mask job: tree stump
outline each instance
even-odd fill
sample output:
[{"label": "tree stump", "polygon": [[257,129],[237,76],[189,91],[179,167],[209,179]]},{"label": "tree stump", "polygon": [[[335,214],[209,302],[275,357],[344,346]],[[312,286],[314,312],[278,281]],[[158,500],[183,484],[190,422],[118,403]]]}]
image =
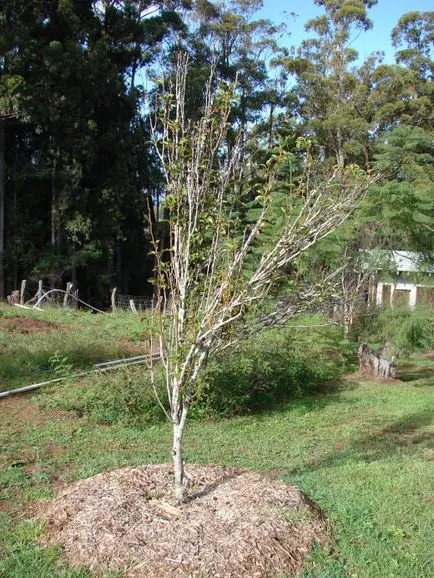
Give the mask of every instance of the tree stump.
[{"label": "tree stump", "polygon": [[389,342],[383,347],[377,350],[370,348],[367,343],[361,343],[358,348],[359,368],[366,377],[385,378],[395,378],[395,366],[394,357],[392,354],[392,346]]},{"label": "tree stump", "polygon": [[13,290],[11,294],[7,296],[7,300],[8,304],[12,306],[16,304],[20,304],[20,290]]}]

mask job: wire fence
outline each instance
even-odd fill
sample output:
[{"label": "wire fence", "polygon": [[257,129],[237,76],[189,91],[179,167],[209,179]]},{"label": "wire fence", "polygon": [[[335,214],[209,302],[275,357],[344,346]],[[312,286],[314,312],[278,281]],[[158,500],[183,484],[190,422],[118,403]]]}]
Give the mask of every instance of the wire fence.
[{"label": "wire fence", "polygon": [[125,294],[120,294],[116,293],[114,299],[115,307],[125,310],[136,310],[137,312],[141,312],[155,308],[155,302],[154,298],[150,297],[129,295]]},{"label": "wire fence", "polygon": [[[75,308],[79,306],[84,306],[99,312],[105,312],[79,299],[79,291],[69,281],[66,285],[65,289],[55,289],[44,286],[43,281],[23,280],[19,289],[13,291],[7,296],[7,300],[10,305],[16,305],[27,308],[36,308],[41,309],[45,305]],[[153,297],[124,294],[118,293],[115,287],[111,293],[111,302],[107,310],[115,311],[116,309],[129,310],[135,313],[139,313],[156,308],[156,301]]]}]

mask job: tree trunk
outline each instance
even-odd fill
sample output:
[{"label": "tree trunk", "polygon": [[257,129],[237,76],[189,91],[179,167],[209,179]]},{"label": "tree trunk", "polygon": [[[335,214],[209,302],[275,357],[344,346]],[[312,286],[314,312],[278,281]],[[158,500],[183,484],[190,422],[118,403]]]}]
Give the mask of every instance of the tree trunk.
[{"label": "tree trunk", "polygon": [[273,139],[274,119],[274,104],[270,105],[270,109],[268,125],[268,147],[271,149],[273,143]]},{"label": "tree trunk", "polygon": [[[57,254],[57,250],[58,246],[57,242],[58,230],[58,222],[57,199],[56,180],[57,160],[54,158],[53,163],[51,170],[51,219],[50,223],[51,231],[51,246],[53,253],[53,255]],[[56,286],[57,276],[52,264],[52,268],[50,272],[50,289],[54,289]]]},{"label": "tree trunk", "polygon": [[343,141],[341,129],[339,128],[337,132],[336,138],[337,142],[336,158],[337,162],[337,166],[340,172],[344,169],[345,161],[345,157],[343,149]]},{"label": "tree trunk", "polygon": [[4,242],[5,238],[4,225],[4,216],[5,194],[5,120],[0,118],[0,300],[5,299],[5,286],[4,263]]},{"label": "tree trunk", "polygon": [[349,308],[345,300],[344,299],[343,308],[343,327],[344,335],[345,339],[347,339],[349,334]]},{"label": "tree trunk", "polygon": [[123,281],[122,268],[122,254],[121,241],[117,239],[114,254],[114,263],[116,283],[119,288],[121,293],[128,293],[125,286]]},{"label": "tree trunk", "polygon": [[57,203],[56,180],[56,160],[54,160],[53,165],[51,171],[51,224],[51,246],[54,253],[56,249],[57,231]]},{"label": "tree trunk", "polygon": [[177,420],[173,422],[173,439],[172,454],[174,466],[174,485],[175,497],[177,501],[182,502],[184,498],[185,489],[184,478],[184,467],[182,447],[183,429],[184,429],[183,425]]},{"label": "tree trunk", "polygon": [[395,378],[395,369],[394,356],[392,356],[392,345],[388,343],[377,351],[370,348],[366,343],[361,343],[358,349],[358,356],[360,369],[366,377],[385,378]]}]

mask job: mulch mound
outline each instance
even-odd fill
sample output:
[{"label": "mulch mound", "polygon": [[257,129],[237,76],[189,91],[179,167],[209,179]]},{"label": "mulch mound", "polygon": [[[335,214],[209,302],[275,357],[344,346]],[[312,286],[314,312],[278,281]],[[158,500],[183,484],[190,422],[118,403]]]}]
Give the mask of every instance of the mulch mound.
[{"label": "mulch mound", "polygon": [[77,483],[53,501],[44,515],[47,519],[48,542],[60,543],[71,563],[84,566],[95,572],[120,571],[125,578],[156,577],[274,577],[293,574],[302,567],[314,540],[324,543],[326,534],[321,516],[309,507],[298,490],[261,473],[210,466],[188,466],[187,472],[191,480],[187,500],[181,506],[172,502],[172,482],[171,465],[154,465],[111,471]]},{"label": "mulch mound", "polygon": [[1,324],[9,333],[28,334],[50,333],[64,328],[63,325],[55,322],[21,317],[12,317],[10,318],[4,318],[0,320]]}]

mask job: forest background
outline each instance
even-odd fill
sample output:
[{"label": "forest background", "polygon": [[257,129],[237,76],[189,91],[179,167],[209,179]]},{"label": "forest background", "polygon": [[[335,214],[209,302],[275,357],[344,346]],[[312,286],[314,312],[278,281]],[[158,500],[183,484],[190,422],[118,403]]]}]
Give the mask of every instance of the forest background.
[{"label": "forest background", "polygon": [[[238,210],[241,224],[253,220],[255,192],[263,177],[260,168],[282,150],[286,162],[279,166],[273,192],[274,208],[273,224],[278,228],[280,212],[304,168],[308,154],[315,162],[316,179],[327,178],[333,170],[353,165],[381,174],[346,227],[318,246],[308,257],[309,267],[301,262],[287,274],[311,277],[313,268],[322,275],[353,259],[352,272],[357,271],[360,249],[396,249],[422,252],[428,260],[433,254],[433,64],[434,12],[414,11],[402,14],[393,27],[386,57],[380,52],[358,55],[354,47],[373,27],[370,10],[387,2],[368,0],[315,0],[317,15],[306,23],[304,39],[289,48],[288,36],[295,21],[289,13],[283,25],[261,17],[270,8],[259,0],[236,0],[221,2],[182,0],[154,2],[146,0],[2,0],[0,18],[0,299],[17,287],[23,278],[36,285],[41,278],[47,286],[63,286],[70,280],[80,291],[81,297],[101,306],[107,305],[112,287],[125,294],[152,295],[151,233],[164,239],[164,178],[151,141],[152,95],[160,77],[173,74],[176,55],[181,49],[190,56],[186,114],[194,121],[202,107],[206,82],[214,62],[216,84],[238,82],[230,118],[232,134],[243,134],[247,172],[245,202]],[[232,146],[230,129],[225,147]]]}]

